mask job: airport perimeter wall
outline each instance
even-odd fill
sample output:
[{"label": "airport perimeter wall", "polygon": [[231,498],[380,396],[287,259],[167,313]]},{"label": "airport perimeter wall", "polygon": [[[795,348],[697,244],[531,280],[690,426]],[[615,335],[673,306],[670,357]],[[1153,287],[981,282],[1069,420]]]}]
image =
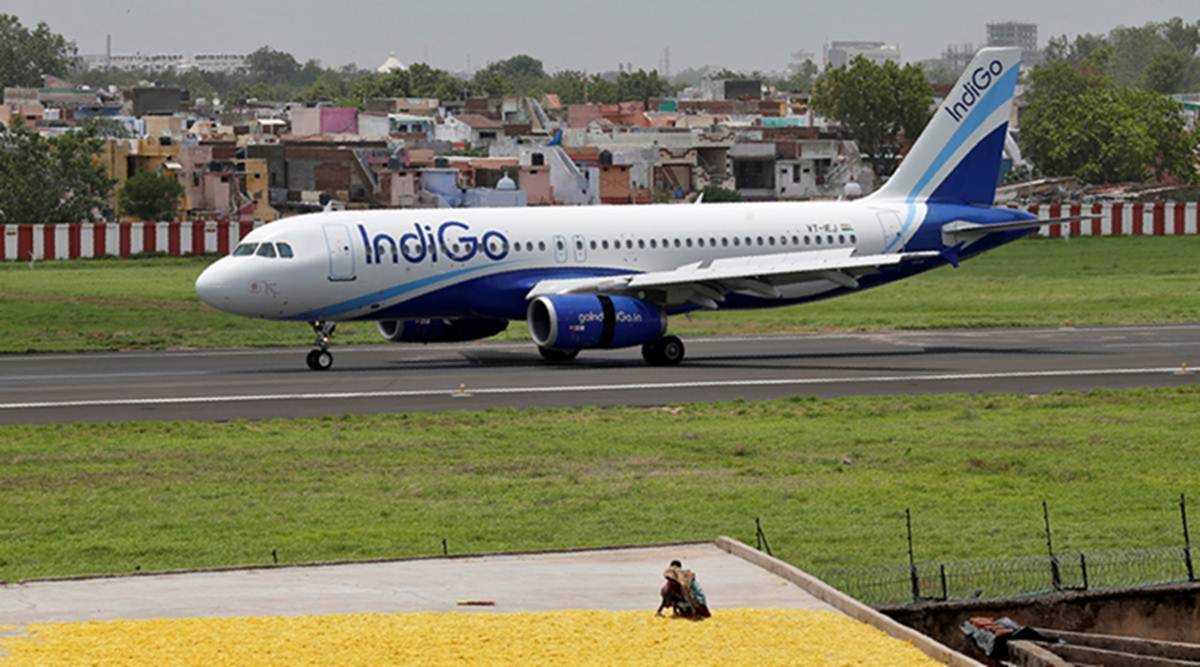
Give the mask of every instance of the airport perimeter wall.
[{"label": "airport perimeter wall", "polygon": [[[5,224],[0,239],[0,259],[11,261],[87,258],[110,256],[125,257],[142,254],[161,254],[171,256],[203,254],[226,255],[241,238],[264,222],[199,222],[44,224]],[[1075,236],[1117,236],[1128,235],[1159,236],[1200,234],[1197,202],[1140,202],[1134,203],[1078,204],[1042,204],[1025,207],[1029,212],[1044,218],[1097,215],[1098,219],[1041,229],[1040,235],[1046,237]]]},{"label": "airport perimeter wall", "polygon": [[265,222],[242,222],[208,221],[210,222],[109,223],[5,225],[0,240],[0,255],[4,260],[21,261],[52,259],[94,258],[107,256],[124,257],[154,253],[172,256],[204,254],[226,255],[240,239]]}]

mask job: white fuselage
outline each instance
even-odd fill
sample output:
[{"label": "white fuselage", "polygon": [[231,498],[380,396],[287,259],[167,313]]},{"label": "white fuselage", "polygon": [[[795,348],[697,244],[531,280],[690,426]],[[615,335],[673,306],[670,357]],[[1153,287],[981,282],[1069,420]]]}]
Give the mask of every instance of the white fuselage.
[{"label": "white fuselage", "polygon": [[[294,252],[294,258],[266,257],[257,254],[224,257],[210,267],[196,284],[202,299],[218,308],[246,316],[279,319],[334,321],[352,319],[481,315],[516,319],[511,291],[530,288],[537,280],[665,270],[714,259],[853,248],[856,254],[878,254],[899,234],[903,205],[863,202],[778,203],[480,209],[416,209],[321,213],[288,218],[252,231],[240,244],[287,243]],[[461,298],[447,299],[444,312],[432,304],[440,292],[465,284],[477,286],[471,300],[473,311],[493,300],[506,302],[494,312],[455,312]],[[833,282],[817,281],[783,288],[781,300],[807,297],[838,288]],[[481,280],[508,275],[512,280]]]}]

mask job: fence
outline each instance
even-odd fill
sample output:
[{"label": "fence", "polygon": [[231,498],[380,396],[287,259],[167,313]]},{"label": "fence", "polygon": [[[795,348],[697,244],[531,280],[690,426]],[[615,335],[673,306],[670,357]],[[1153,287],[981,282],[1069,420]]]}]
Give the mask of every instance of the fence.
[{"label": "fence", "polygon": [[67,259],[112,256],[125,257],[146,253],[159,253],[172,256],[200,254],[227,254],[238,241],[253,229],[265,223],[259,222],[210,221],[206,222],[191,222],[3,225],[0,229],[0,258],[11,261],[18,260]]},{"label": "fence", "polygon": [[[263,223],[259,222],[211,222],[5,225],[0,236],[0,260],[72,259],[157,253],[175,256],[197,254],[226,254],[238,240]],[[1046,204],[1029,206],[1026,210],[1040,217],[1051,218],[1087,215],[1098,215],[1098,219],[1043,228],[1039,234],[1044,237],[1141,235],[1152,236],[1200,234],[1197,202],[1141,202],[1101,204]]]},{"label": "fence", "polygon": [[1097,215],[1099,219],[1073,222],[1066,225],[1055,225],[1041,229],[1039,233],[1042,237],[1143,235],[1148,236],[1181,235],[1198,235],[1198,215],[1196,202],[1159,202],[1150,202],[1090,204],[1044,204],[1027,206],[1026,211],[1043,218],[1052,218],[1088,215]]},{"label": "fence", "polygon": [[[933,561],[917,562],[914,554],[911,510],[906,509],[904,514],[907,537],[907,565],[825,570],[817,574],[822,580],[864,603],[875,606],[890,606],[931,601],[990,599],[1043,594],[1053,592],[1130,588],[1197,581],[1187,514],[1186,497],[1181,493],[1178,506],[1181,524],[1181,546],[1097,552],[1057,552],[1054,547],[1049,507],[1046,501],[1042,502],[1046,555],[998,559]],[[756,541],[759,550],[770,550],[760,519],[755,518]]]},{"label": "fence", "polygon": [[930,600],[939,601],[1001,598],[1044,594],[1054,592],[1128,588],[1195,581],[1188,573],[1188,550],[1184,547],[1159,548],[1087,553],[1075,552],[1057,553],[1053,556],[1030,556],[1004,559],[927,562],[888,567],[834,570],[818,573],[822,580],[865,603],[874,606],[890,606]]}]

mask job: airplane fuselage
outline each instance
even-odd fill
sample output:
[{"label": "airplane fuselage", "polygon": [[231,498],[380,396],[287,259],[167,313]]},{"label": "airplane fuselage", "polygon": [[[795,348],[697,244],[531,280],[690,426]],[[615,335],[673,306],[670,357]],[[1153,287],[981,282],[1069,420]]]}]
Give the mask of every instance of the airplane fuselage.
[{"label": "airplane fuselage", "polygon": [[[1032,216],[1016,210],[939,204],[893,204],[869,201],[562,208],[436,209],[352,211],[303,215],[261,227],[240,241],[239,247],[256,246],[251,254],[226,256],[214,264],[198,286],[202,296],[211,292],[222,309],[251,317],[305,321],[481,317],[517,320],[525,318],[527,293],[540,281],[660,271],[715,259],[852,249],[856,256],[888,252],[944,250],[940,227],[951,220],[986,223],[1025,220]],[[732,294],[722,308],[773,307],[852,292],[836,282],[821,280],[782,286],[776,299],[748,292]],[[945,263],[944,259],[932,259],[864,278],[862,288],[901,279]],[[999,235],[962,250],[962,259],[1029,233],[1025,231]],[[294,257],[263,256],[261,244],[287,243]]]}]

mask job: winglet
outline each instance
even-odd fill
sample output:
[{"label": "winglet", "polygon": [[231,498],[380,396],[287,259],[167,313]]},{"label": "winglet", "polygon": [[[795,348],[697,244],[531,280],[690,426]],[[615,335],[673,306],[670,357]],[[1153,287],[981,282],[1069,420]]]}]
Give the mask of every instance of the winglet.
[{"label": "winglet", "polygon": [[559,127],[551,139],[546,145],[548,147],[560,146],[563,138],[563,130]]}]

